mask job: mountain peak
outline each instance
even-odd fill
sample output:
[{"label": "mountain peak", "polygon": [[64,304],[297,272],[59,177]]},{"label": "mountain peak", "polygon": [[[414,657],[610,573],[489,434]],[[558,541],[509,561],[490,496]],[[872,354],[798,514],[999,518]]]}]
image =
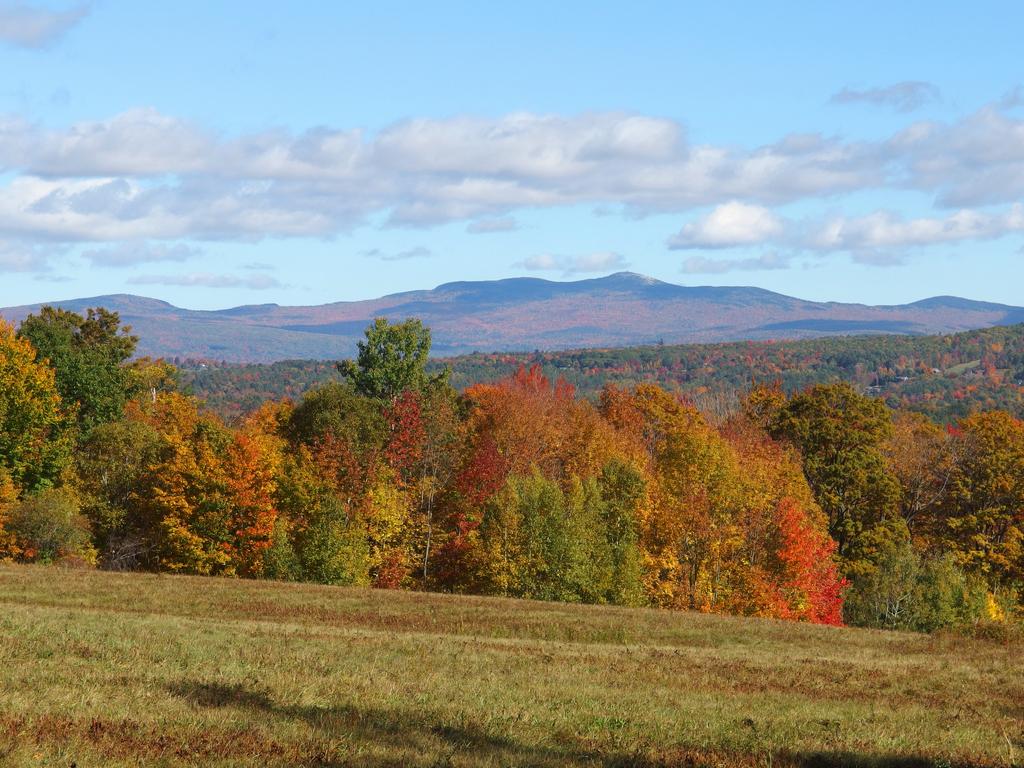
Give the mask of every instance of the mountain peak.
[{"label": "mountain peak", "polygon": [[648,286],[657,285],[667,285],[665,282],[643,274],[630,271],[619,271],[597,279],[598,281],[616,282]]}]

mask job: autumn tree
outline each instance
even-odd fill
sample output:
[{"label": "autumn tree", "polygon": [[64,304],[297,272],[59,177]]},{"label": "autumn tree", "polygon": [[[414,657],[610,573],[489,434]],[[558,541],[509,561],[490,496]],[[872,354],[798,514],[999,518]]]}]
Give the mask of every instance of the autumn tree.
[{"label": "autumn tree", "polygon": [[70,562],[88,565],[95,565],[96,553],[91,543],[88,521],[80,514],[79,502],[73,491],[67,488],[46,488],[26,496],[12,505],[5,514],[4,530],[12,536],[16,544],[16,560],[39,563]]},{"label": "autumn tree", "polygon": [[961,446],[961,457],[953,471],[944,511],[944,543],[961,566],[984,577],[994,586],[1008,586],[1024,582],[1024,423],[1003,412],[976,413],[961,422],[957,439]]},{"label": "autumn tree", "polygon": [[655,385],[638,385],[632,393],[610,387],[602,392],[601,407],[605,418],[631,440],[646,457],[648,473],[654,481],[650,490],[650,509],[644,521],[643,543],[647,569],[647,591],[654,601],[662,605],[712,610],[720,596],[721,555],[723,542],[736,536],[735,525],[740,500],[733,454],[718,434],[693,407]]},{"label": "autumn tree", "polygon": [[206,575],[235,573],[231,498],[226,470],[228,452],[232,441],[230,431],[216,419],[201,413],[194,399],[178,394],[162,396],[154,402],[143,400],[133,403],[128,412],[129,417],[149,425],[159,433],[162,444],[160,462],[151,467],[147,475],[145,501],[139,516],[139,525],[155,548],[155,566],[162,570]]},{"label": "autumn tree", "polygon": [[912,538],[924,548],[934,544],[932,539],[938,532],[939,516],[950,488],[950,481],[959,461],[961,442],[953,439],[949,432],[920,414],[902,411],[894,414],[892,432],[882,445],[888,471],[899,486],[898,510]]},{"label": "autumn tree", "polygon": [[438,524],[438,501],[448,492],[462,462],[462,413],[456,394],[449,386],[431,386],[422,394],[407,389],[387,411],[391,424],[386,455],[388,463],[400,476],[418,519],[413,522],[417,535],[412,543],[419,577],[424,584],[429,581],[431,556],[439,542],[443,544],[445,537]]},{"label": "autumn tree", "polygon": [[0,318],[0,465],[20,492],[27,492],[55,484],[70,460],[72,443],[73,409],[66,409],[60,399],[53,370],[37,361],[36,351],[26,339],[17,337],[12,327]]},{"label": "autumn tree", "polygon": [[731,577],[734,583],[727,597],[730,612],[835,624],[842,623],[842,612],[847,583],[840,575],[835,557],[836,543],[828,536],[828,521],[818,505],[803,473],[800,455],[792,446],[773,440],[747,417],[734,417],[724,429],[723,434],[737,459],[741,511],[736,522],[735,550],[729,554]]},{"label": "autumn tree", "polygon": [[9,512],[17,500],[18,492],[7,470],[0,466],[0,562],[9,561],[20,556],[21,551],[14,533],[9,530]]},{"label": "autumn tree", "polygon": [[836,544],[822,528],[815,526],[813,520],[793,499],[783,498],[777,506],[776,533],[778,540],[772,556],[780,566],[777,584],[783,603],[777,615],[782,618],[792,618],[830,625],[843,625],[844,599],[848,582],[839,575],[837,563],[834,558]]},{"label": "autumn tree", "polygon": [[271,405],[250,416],[234,433],[227,451],[225,469],[227,491],[231,507],[232,555],[238,575],[260,577],[266,574],[264,556],[272,544],[278,517],[277,486],[283,458],[284,441],[278,434],[280,420],[284,415],[281,410]]}]

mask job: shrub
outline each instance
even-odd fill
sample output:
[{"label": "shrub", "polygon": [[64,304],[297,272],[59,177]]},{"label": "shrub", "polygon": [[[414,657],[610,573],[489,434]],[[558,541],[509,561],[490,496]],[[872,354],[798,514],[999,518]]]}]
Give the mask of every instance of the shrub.
[{"label": "shrub", "polygon": [[307,581],[339,585],[369,585],[369,554],[365,528],[355,520],[349,518],[342,504],[335,497],[327,496],[322,498],[312,517],[309,527],[305,530],[297,547],[302,578]]},{"label": "shrub", "polygon": [[848,623],[861,626],[913,631],[932,632],[941,629],[957,629],[970,627],[986,619],[988,595],[985,585],[980,579],[967,574],[957,566],[952,555],[923,559],[907,541],[892,543],[877,553],[874,567],[856,579],[846,601],[845,614]]},{"label": "shrub", "polygon": [[15,538],[21,551],[19,559],[23,561],[51,563],[56,562],[78,562],[94,565],[96,560],[96,552],[92,545],[88,523],[80,513],[80,507],[76,498],[67,491],[60,489],[46,489],[28,497],[16,504],[10,509],[5,527]]}]

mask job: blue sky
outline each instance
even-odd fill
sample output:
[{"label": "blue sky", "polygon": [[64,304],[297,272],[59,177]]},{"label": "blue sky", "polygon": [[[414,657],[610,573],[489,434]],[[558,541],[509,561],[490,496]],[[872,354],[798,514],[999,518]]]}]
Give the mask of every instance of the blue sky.
[{"label": "blue sky", "polygon": [[681,284],[755,285],[811,299],[893,304],[945,293],[1024,305],[1024,56],[1019,55],[1024,9],[1019,3],[712,3],[245,2],[0,2],[0,306],[128,291],[190,307],[216,308],[248,303],[315,304],[433,286],[446,281],[527,275],[571,280],[627,269]]}]

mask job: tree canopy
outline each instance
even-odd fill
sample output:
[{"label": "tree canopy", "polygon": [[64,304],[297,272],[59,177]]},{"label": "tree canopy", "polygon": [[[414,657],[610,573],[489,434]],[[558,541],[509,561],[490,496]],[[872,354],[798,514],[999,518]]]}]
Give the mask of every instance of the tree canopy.
[{"label": "tree canopy", "polygon": [[423,391],[429,383],[446,379],[445,372],[428,378],[426,367],[431,347],[431,332],[417,319],[410,319],[394,324],[382,317],[377,319],[365,330],[365,340],[358,343],[358,353],[355,361],[347,360],[338,364],[337,368],[352,384],[357,392],[365,396],[386,401],[393,401],[405,390]]}]

